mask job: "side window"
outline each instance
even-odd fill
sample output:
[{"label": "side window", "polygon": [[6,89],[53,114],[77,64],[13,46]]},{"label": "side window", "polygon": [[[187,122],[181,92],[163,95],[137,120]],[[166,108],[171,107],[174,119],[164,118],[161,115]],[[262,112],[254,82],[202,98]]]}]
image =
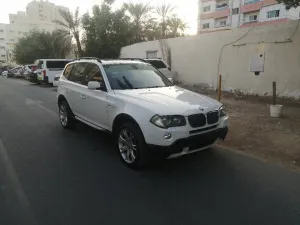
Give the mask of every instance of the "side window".
[{"label": "side window", "polygon": [[83,84],[85,79],[85,70],[87,63],[77,63],[74,65],[74,69],[73,69],[70,77],[69,80],[79,84]]},{"label": "side window", "polygon": [[83,84],[86,85],[87,85],[89,81],[96,81],[100,83],[103,88],[102,90],[106,90],[105,83],[100,69],[98,65],[92,63],[88,63],[87,67],[86,68],[86,78]]},{"label": "side window", "polygon": [[74,64],[72,64],[68,65],[65,69],[63,74],[66,78],[66,79],[70,80],[70,77],[72,69],[74,66]]}]

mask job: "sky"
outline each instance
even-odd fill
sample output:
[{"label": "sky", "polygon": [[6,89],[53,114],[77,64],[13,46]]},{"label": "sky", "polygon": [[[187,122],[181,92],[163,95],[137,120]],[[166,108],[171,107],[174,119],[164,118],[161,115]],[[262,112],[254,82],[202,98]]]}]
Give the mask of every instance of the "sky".
[{"label": "sky", "polygon": [[[197,13],[198,15],[197,9],[198,3],[197,5],[198,0],[116,0],[115,7],[121,6],[123,2],[142,2],[147,3],[150,1],[153,6],[161,4],[164,2],[168,3],[172,3],[176,8],[174,12],[180,16],[184,21],[188,23],[189,28],[187,31],[188,34],[196,34],[197,30]],[[25,0],[10,0],[5,2],[5,4],[1,4],[0,23],[9,23],[9,19],[8,17],[9,13],[15,13],[18,11],[25,11],[27,4],[31,1]],[[80,13],[82,14],[90,10],[94,4],[101,4],[102,0],[50,0],[48,1],[58,5],[69,7],[72,12],[77,6],[80,7]]]}]

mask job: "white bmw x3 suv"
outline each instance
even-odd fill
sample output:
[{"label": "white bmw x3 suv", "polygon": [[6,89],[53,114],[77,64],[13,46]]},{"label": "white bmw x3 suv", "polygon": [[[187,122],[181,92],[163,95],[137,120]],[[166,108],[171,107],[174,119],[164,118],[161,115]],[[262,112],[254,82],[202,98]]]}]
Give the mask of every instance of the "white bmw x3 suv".
[{"label": "white bmw x3 suv", "polygon": [[173,85],[170,81],[151,65],[142,61],[134,60],[102,60],[95,58],[82,58],[67,64],[58,82],[58,101],[60,122],[64,128],[72,128],[76,120],[80,121],[94,128],[112,133],[116,138],[116,146],[123,162],[131,168],[139,168],[145,166],[153,156],[172,158],[206,149],[218,142],[225,139],[228,131],[228,118],[224,106],[219,102],[213,99],[184,89]]}]

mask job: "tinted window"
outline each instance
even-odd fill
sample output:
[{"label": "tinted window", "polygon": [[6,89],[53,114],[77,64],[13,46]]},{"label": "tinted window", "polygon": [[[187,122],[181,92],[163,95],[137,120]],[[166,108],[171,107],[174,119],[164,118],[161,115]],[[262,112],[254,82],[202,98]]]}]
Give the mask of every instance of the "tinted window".
[{"label": "tinted window", "polygon": [[69,80],[80,84],[83,84],[85,80],[86,75],[85,74],[85,70],[87,63],[77,63],[72,65],[74,65],[74,69],[73,67],[70,77],[69,75]]},{"label": "tinted window", "polygon": [[65,65],[69,63],[71,61],[62,60],[64,61],[46,61],[46,67],[49,69],[64,69]]},{"label": "tinted window", "polygon": [[85,79],[82,84],[85,85],[87,85],[89,81],[96,81],[100,83],[102,87],[105,87],[105,83],[102,74],[98,65],[92,63],[88,63],[86,67],[85,74],[86,74]]},{"label": "tinted window", "polygon": [[146,64],[115,64],[111,65],[104,65],[104,69],[107,75],[110,85],[112,89],[119,89],[123,90],[128,89],[139,89],[146,88],[161,87],[172,86],[172,83],[166,78],[156,69],[150,65]]},{"label": "tinted window", "polygon": [[75,64],[71,64],[67,66],[64,71],[63,75],[69,80],[70,78],[70,74],[71,76],[72,69],[74,65]]},{"label": "tinted window", "polygon": [[153,66],[158,69],[160,69],[167,68],[167,67],[164,63],[163,61],[159,60],[148,60],[150,61],[146,60],[148,62]]}]

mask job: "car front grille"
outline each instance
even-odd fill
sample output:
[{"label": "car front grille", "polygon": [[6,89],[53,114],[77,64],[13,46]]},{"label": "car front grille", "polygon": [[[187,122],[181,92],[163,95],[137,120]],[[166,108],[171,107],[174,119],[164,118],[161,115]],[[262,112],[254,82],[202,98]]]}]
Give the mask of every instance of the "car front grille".
[{"label": "car front grille", "polygon": [[219,120],[219,112],[217,111],[210,111],[212,112],[208,112],[207,115],[207,123],[210,124],[214,124],[218,122]]},{"label": "car front grille", "polygon": [[208,124],[209,125],[217,123],[219,120],[219,113],[216,109],[216,111],[212,111],[207,113],[206,115],[204,114],[196,114],[188,116],[188,121],[191,127],[193,128],[197,128],[202,127]]},{"label": "car front grille", "polygon": [[196,114],[188,116],[188,120],[191,127],[196,128],[201,127],[206,125],[206,116],[203,114]]}]

